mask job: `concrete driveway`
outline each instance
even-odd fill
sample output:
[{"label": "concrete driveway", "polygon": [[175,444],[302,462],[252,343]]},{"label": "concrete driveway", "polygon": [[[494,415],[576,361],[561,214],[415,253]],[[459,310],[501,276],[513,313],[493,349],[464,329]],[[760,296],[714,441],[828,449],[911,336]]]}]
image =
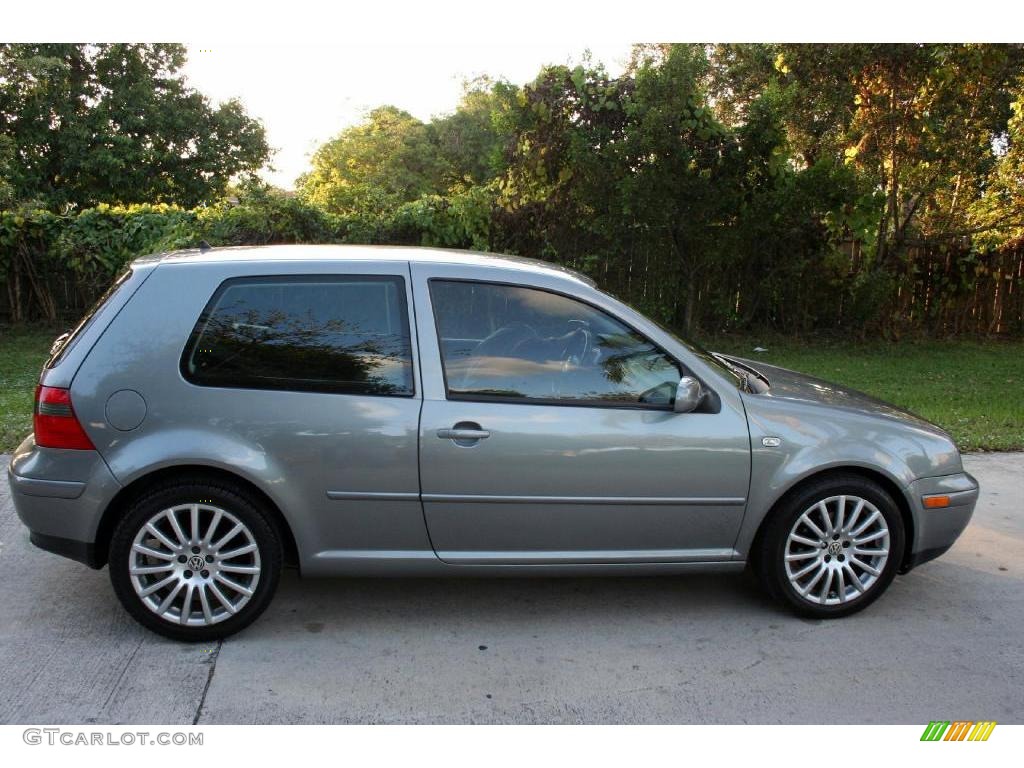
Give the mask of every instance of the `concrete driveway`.
[{"label": "concrete driveway", "polygon": [[1024,453],[966,456],[965,464],[981,481],[983,494],[972,525],[949,554],[895,581],[888,594],[863,614],[827,623],[795,618],[768,601],[742,576],[540,580],[380,580],[302,581],[288,572],[271,607],[253,627],[219,645],[183,645],[162,639],[138,627],[117,604],[107,575],[32,548],[0,481],[0,723],[293,723],[297,722],[734,723],[923,723],[937,719],[1024,722]]}]

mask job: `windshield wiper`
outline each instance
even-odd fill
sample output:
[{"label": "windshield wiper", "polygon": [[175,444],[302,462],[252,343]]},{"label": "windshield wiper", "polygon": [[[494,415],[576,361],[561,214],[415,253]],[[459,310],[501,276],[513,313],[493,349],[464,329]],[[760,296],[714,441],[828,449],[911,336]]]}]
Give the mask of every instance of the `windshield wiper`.
[{"label": "windshield wiper", "polygon": [[755,391],[750,382],[751,373],[735,364],[727,358],[717,353],[710,353],[714,358],[724,365],[740,379],[743,391],[750,393],[754,393]]}]

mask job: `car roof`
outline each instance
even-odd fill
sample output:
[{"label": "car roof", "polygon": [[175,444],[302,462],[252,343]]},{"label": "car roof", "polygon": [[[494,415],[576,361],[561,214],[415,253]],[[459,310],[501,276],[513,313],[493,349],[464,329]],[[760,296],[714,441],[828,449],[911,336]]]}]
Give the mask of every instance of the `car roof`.
[{"label": "car roof", "polygon": [[329,245],[294,244],[288,245],[246,246],[191,249],[155,254],[136,259],[134,264],[169,264],[284,261],[292,262],[359,261],[392,261],[426,263],[462,264],[469,266],[494,267],[553,274],[577,280],[591,287],[596,285],[592,279],[574,270],[549,262],[517,256],[493,254],[465,250],[404,246],[356,245]]}]

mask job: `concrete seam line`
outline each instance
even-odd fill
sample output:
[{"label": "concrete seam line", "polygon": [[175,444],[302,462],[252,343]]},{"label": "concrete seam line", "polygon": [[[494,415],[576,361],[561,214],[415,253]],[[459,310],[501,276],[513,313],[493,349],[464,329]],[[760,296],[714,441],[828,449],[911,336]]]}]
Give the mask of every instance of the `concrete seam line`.
[{"label": "concrete seam line", "polygon": [[197,725],[201,717],[207,695],[213,679],[219,654],[223,645],[223,640],[218,640],[216,648],[213,652],[207,679],[192,721],[193,726]]}]

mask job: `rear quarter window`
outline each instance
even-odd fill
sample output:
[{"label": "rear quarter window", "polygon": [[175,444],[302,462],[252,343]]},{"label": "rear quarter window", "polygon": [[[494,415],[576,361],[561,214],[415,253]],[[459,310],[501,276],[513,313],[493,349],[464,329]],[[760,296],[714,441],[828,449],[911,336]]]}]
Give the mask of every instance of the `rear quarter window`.
[{"label": "rear quarter window", "polygon": [[45,369],[51,369],[58,365],[75,346],[103,308],[128,284],[133,274],[132,268],[126,268],[113,283],[87,311],[74,329],[56,339],[50,350],[50,356],[45,365]]},{"label": "rear quarter window", "polygon": [[348,394],[410,396],[414,394],[411,343],[404,281],[399,276],[325,276],[247,277],[227,280],[220,286],[200,316],[183,353],[181,369],[185,379],[200,386],[288,390]]}]

